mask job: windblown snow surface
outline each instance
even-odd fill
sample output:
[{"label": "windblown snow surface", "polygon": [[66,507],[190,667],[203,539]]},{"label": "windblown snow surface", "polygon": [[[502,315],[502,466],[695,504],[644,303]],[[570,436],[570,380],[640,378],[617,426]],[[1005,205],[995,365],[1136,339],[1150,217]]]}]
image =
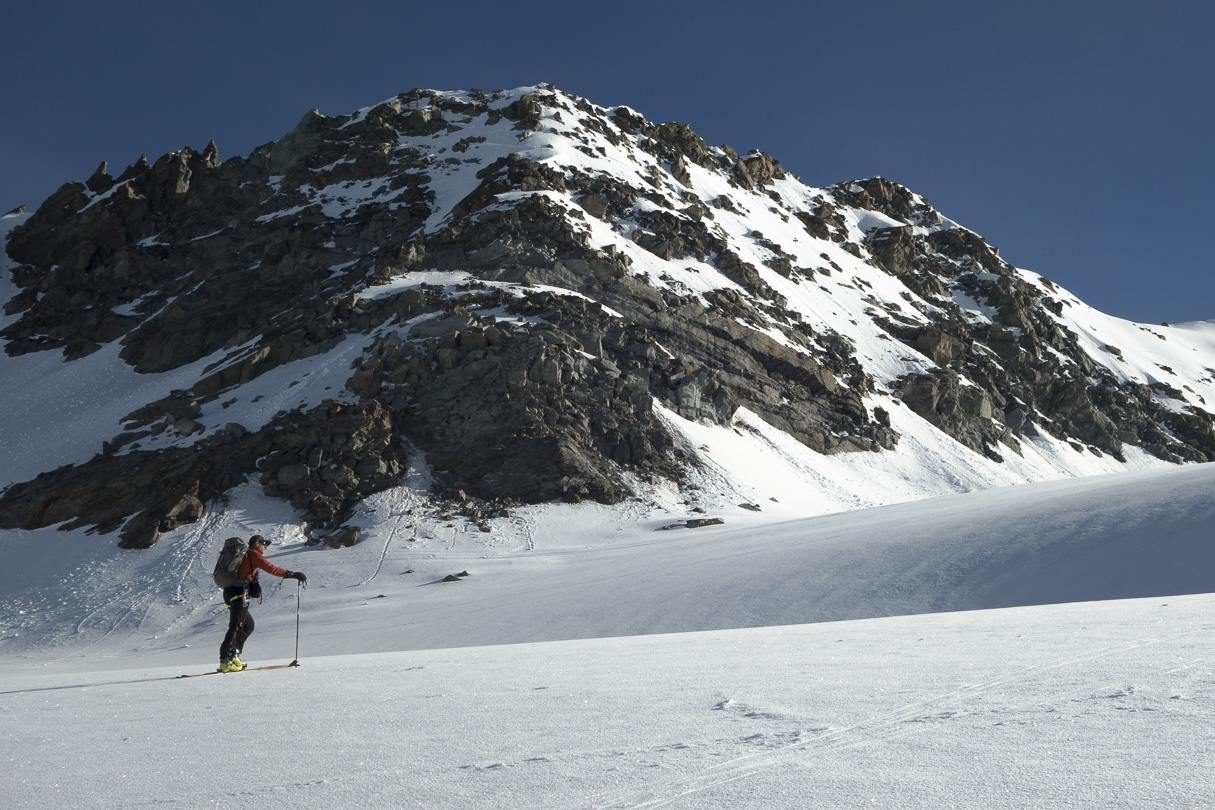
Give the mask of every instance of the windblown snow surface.
[{"label": "windblown snow surface", "polygon": [[[673,528],[677,505],[543,506],[522,510],[489,533],[462,521],[416,522],[416,490],[406,486],[367,505],[379,515],[370,539],[344,551],[311,548],[290,537],[291,515],[250,488],[236,493],[227,508],[147,551],[116,553],[108,539],[50,530],[0,534],[0,796],[12,807],[458,807],[519,808],[1048,807],[1209,808],[1215,805],[1209,774],[1215,759],[1215,600],[1211,595],[1214,467],[1205,465],[1002,488],[793,521],[740,509],[716,527]],[[308,588],[271,579],[245,656],[253,665],[289,662],[298,655],[300,668],[176,680],[175,675],[212,670],[227,617],[207,576],[220,537],[258,531],[277,539],[273,562],[309,574]]]}]

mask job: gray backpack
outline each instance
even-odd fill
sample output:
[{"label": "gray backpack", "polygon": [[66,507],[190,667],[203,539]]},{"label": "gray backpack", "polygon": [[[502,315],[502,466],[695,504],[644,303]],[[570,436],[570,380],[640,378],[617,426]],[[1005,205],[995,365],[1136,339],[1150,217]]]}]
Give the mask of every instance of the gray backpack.
[{"label": "gray backpack", "polygon": [[241,564],[248,549],[246,541],[238,537],[231,537],[226,540],[218,558],[213,574],[214,582],[221,588],[238,587],[248,584],[237,576]]}]

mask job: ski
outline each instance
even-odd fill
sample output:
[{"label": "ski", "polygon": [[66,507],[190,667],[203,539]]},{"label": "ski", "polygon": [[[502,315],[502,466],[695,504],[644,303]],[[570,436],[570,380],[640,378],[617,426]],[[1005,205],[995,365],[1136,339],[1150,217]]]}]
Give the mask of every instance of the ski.
[{"label": "ski", "polygon": [[272,670],[299,667],[300,665],[298,661],[294,661],[288,664],[270,665],[248,667],[234,672],[226,673],[216,670],[208,672],[184,674],[175,677],[181,679],[201,677],[205,676],[223,674],[237,674],[241,672]]}]

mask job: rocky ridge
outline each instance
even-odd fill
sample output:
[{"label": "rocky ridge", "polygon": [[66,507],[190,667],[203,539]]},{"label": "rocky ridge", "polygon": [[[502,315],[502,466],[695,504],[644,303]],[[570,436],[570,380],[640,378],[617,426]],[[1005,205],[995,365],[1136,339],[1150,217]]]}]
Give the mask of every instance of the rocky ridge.
[{"label": "rocky ridge", "polygon": [[[652,124],[626,107],[606,108],[544,86],[496,93],[413,91],[345,117],[309,112],[290,133],[246,156],[221,160],[215,144],[137,162],[113,178],[104,162],[86,182],[66,184],[13,231],[6,246],[16,292],[3,306],[10,321],[1,333],[8,356],[54,351],[73,363],[117,342],[122,362],[149,376],[206,361],[193,384],[135,409],[77,463],[12,485],[0,495],[0,528],[85,525],[120,533],[126,547],[147,547],[162,533],[194,520],[241,480],[257,480],[268,495],[289,500],[318,537],[334,537],[361,498],[399,483],[406,465],[422,459],[435,474],[435,495],[490,507],[555,499],[617,501],[658,480],[679,482],[695,459],[663,413],[728,426],[742,407],[818,453],[889,452],[900,442],[889,409],[903,406],[980,457],[997,463],[1041,436],[1121,460],[1128,445],[1171,463],[1215,458],[1215,429],[1196,380],[1164,372],[1149,380],[1120,367],[1115,346],[1098,356],[1066,317],[1080,303],[1046,281],[1011,266],[981,237],[946,219],[915,193],[879,177],[809,189],[763,152],[709,146],[685,124]],[[272,370],[306,366],[355,339],[363,345],[342,387],[255,424],[224,420]]]}]

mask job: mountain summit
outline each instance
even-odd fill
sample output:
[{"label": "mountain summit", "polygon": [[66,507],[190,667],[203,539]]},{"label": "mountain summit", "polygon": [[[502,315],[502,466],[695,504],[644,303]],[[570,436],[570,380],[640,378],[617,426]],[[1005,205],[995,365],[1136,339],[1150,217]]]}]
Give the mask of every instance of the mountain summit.
[{"label": "mountain summit", "polygon": [[311,537],[340,546],[359,537],[348,521],[365,498],[389,488],[413,485],[445,505],[487,519],[517,504],[554,500],[618,502],[662,487],[695,506],[705,487],[749,495],[748,508],[763,508],[754,468],[728,458],[772,459],[786,508],[808,513],[988,486],[1215,458],[1215,432],[1207,396],[1215,397],[1215,325],[1137,325],[1098,313],[1046,279],[1008,264],[982,237],[949,220],[911,190],[878,177],[811,189],[764,152],[710,146],[686,124],[652,124],[628,107],[605,108],[547,85],[493,93],[414,90],[351,115],[330,117],[311,110],[284,138],[224,161],[215,144],[139,161],[113,178],[104,162],[87,181],[66,184],[32,213],[8,215],[2,275],[6,449],[14,457],[0,502],[0,528],[82,527],[121,532],[121,545],[147,548],[165,532],[200,519],[230,490],[248,480],[293,505]]}]

